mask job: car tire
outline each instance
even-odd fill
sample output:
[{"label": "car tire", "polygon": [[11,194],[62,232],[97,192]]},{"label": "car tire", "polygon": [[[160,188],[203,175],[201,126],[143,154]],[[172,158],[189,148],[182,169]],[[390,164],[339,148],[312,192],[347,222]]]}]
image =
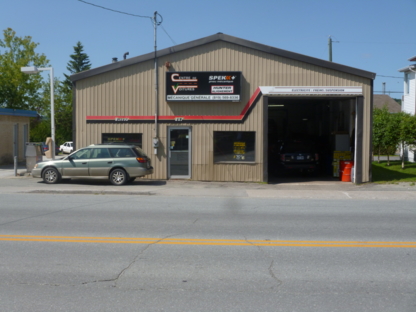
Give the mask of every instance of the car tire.
[{"label": "car tire", "polygon": [[45,183],[49,184],[53,184],[58,183],[61,179],[61,178],[60,174],[56,168],[50,167],[44,170],[42,174],[42,177]]},{"label": "car tire", "polygon": [[126,184],[129,179],[129,178],[125,170],[123,169],[115,169],[111,171],[110,176],[110,181],[113,185],[120,186]]}]

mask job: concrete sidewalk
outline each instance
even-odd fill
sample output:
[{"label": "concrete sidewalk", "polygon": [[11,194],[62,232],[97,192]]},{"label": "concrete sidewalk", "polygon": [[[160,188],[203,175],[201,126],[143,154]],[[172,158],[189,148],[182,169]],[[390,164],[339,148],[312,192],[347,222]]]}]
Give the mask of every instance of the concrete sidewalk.
[{"label": "concrete sidewalk", "polygon": [[348,182],[330,181],[289,181],[266,184],[262,183],[218,182],[207,182],[184,180],[149,180],[137,178],[133,183],[122,186],[115,186],[105,179],[79,179],[63,180],[57,184],[46,184],[40,179],[33,178],[29,175],[15,176],[11,175],[0,180],[0,194],[20,193],[43,194],[57,195],[62,194],[73,195],[71,194],[88,195],[154,196],[204,197],[229,198],[233,200],[247,198],[305,199],[351,200],[356,199],[381,200],[416,200],[416,187],[410,183],[380,185],[371,183],[356,185]]},{"label": "concrete sidewalk", "polygon": [[[14,165],[1,165],[0,168],[0,179],[3,178],[13,177],[15,176],[15,172]],[[18,164],[17,169],[16,175],[19,176],[25,175],[27,172],[27,170],[25,164]]]},{"label": "concrete sidewalk", "polygon": [[78,179],[64,180],[57,184],[50,185],[45,183],[40,179],[32,178],[23,164],[19,164],[16,177],[13,165],[0,166],[0,193],[26,193],[59,194],[124,195],[174,196],[201,197],[268,198],[297,198],[320,199],[370,199],[401,200],[405,199],[416,200],[416,187],[414,183],[387,184],[379,184],[369,183],[358,185],[348,182],[342,182],[330,177],[309,179],[298,177],[271,180],[270,184],[247,182],[206,182],[186,180],[151,180],[138,178],[134,183],[121,186],[115,186],[105,179]]}]

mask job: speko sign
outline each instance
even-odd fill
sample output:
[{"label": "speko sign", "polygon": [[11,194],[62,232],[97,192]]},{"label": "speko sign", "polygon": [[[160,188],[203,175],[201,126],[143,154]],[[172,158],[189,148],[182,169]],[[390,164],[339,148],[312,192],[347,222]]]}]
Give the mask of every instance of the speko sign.
[{"label": "speko sign", "polygon": [[166,101],[240,101],[241,97],[241,84],[242,72],[166,72]]}]

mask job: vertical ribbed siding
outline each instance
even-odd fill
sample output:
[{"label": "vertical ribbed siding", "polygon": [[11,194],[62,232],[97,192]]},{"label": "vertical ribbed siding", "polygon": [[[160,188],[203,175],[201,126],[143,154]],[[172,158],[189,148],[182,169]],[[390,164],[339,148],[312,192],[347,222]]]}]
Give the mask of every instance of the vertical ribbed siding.
[{"label": "vertical ribbed siding", "polygon": [[[162,57],[158,60],[159,80],[159,115],[181,116],[200,115],[239,115],[258,86],[362,86],[364,99],[363,178],[364,182],[368,181],[370,148],[371,80],[364,78],[277,56],[226,42],[219,41]],[[86,124],[86,115],[117,116],[137,115],[142,116],[153,116],[155,112],[154,72],[153,61],[144,62],[78,81],[76,85],[76,115],[77,135],[76,140],[78,148],[89,144],[101,142],[101,133],[143,133],[143,147],[152,159],[155,172],[150,178],[159,179],[167,179],[167,127],[177,125],[186,126],[186,117],[184,123],[158,124],[161,145],[158,156],[153,155],[152,138],[154,134],[154,124]],[[189,124],[192,128],[192,180],[238,181],[263,181],[263,127],[264,119],[261,99],[257,104],[243,124],[217,124],[213,123]],[[165,102],[165,77],[166,69],[164,65],[167,61],[172,64],[171,71],[243,71],[242,88],[242,101],[238,103],[227,102],[223,103],[208,102],[198,103]],[[213,164],[213,131],[256,131],[256,164]]]}]

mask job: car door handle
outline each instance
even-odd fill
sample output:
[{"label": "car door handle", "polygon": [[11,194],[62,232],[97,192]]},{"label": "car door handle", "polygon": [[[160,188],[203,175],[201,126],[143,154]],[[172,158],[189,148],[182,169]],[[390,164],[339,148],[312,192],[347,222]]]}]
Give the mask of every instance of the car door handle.
[{"label": "car door handle", "polygon": [[87,164],[87,162],[83,162],[82,164]]},{"label": "car door handle", "polygon": [[109,160],[108,164],[112,164],[114,162],[110,161]]}]

